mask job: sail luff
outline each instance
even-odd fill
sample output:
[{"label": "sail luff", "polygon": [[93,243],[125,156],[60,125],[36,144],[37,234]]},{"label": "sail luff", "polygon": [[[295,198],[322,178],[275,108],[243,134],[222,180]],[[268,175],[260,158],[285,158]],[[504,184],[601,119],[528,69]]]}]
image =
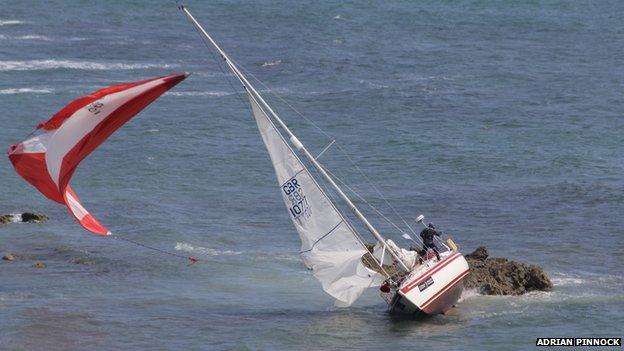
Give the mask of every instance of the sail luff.
[{"label": "sail luff", "polygon": [[264,106],[269,113],[278,123],[288,135],[290,143],[308,159],[325,179],[330,184],[349,207],[376,239],[384,244],[390,253],[399,264],[404,271],[409,272],[410,270],[398,254],[392,248],[387,246],[385,239],[361,212],[316,159],[288,127],[239,70],[228,56],[205,30],[184,5],[180,5],[179,7],[191,21],[194,25],[216,49],[222,57],[232,72],[240,81],[249,94],[257,99],[260,105]]}]

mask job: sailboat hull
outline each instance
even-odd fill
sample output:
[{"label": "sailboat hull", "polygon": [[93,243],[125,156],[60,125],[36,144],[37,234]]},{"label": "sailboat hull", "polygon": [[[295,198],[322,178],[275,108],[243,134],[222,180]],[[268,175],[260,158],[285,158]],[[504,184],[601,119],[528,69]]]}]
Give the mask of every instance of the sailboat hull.
[{"label": "sailboat hull", "polygon": [[463,255],[459,251],[454,251],[440,261],[436,262],[425,263],[425,266],[415,269],[404,281],[396,292],[390,303],[390,311],[398,313],[417,314],[422,313],[430,315],[444,313],[451,309],[459,299],[463,290],[463,280],[469,273],[469,267]]}]

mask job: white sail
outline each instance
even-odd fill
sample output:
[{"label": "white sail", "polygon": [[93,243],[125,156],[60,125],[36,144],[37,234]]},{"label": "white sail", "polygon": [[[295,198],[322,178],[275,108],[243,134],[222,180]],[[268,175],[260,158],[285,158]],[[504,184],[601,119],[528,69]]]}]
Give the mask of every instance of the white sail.
[{"label": "white sail", "polygon": [[368,287],[379,285],[385,278],[381,275],[365,267],[360,259],[367,252],[357,237],[353,229],[329,199],[291,148],[253,96],[249,95],[250,101],[255,119],[274,166],[281,193],[291,218],[302,240],[301,255],[305,265],[313,270],[314,275],[321,283],[325,291],[336,299],[336,306],[346,307],[351,305],[362,293]]}]

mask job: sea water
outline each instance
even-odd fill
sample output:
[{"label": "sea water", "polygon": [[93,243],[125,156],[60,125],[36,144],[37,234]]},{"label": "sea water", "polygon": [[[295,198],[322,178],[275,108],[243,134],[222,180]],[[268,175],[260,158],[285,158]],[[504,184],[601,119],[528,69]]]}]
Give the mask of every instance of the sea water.
[{"label": "sea water", "polygon": [[[0,5],[0,146],[21,141],[35,126],[75,98],[105,86],[181,71],[194,73],[130,121],[80,165],[71,183],[86,207],[118,236],[178,254],[198,256],[197,265],[114,238],[90,235],[75,223],[65,208],[46,199],[15,174],[7,158],[0,162],[0,213],[31,211],[47,214],[52,219],[42,224],[13,223],[0,227],[0,252],[22,256],[14,262],[0,262],[0,350],[169,350],[492,349],[533,349],[536,337],[622,336],[624,317],[624,188],[623,3],[618,1],[491,2],[487,1],[383,2],[187,1],[188,8],[240,66],[314,154],[334,140],[338,141],[319,159],[340,179],[406,231],[399,214],[415,229],[414,218],[421,213],[459,243],[464,254],[484,244],[492,255],[542,265],[554,281],[554,290],[518,296],[482,296],[471,290],[465,293],[455,314],[414,321],[392,317],[373,288],[350,308],[338,309],[298,258],[299,240],[282,201],[271,164],[239,86],[172,1],[22,1],[3,1]],[[400,233],[365,203],[349,192],[383,234],[408,247]],[[33,261],[45,262],[47,269],[32,269]],[[307,117],[306,121],[280,99]]]}]

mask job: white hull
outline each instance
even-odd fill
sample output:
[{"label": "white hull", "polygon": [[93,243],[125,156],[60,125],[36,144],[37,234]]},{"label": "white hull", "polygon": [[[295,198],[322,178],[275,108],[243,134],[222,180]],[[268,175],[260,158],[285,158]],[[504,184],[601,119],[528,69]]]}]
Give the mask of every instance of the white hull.
[{"label": "white hull", "polygon": [[444,313],[453,307],[460,297],[463,290],[463,280],[469,273],[469,268],[467,262],[461,253],[456,250],[442,256],[440,261],[430,260],[414,269],[403,281],[390,300],[390,311],[409,314],[424,313],[430,315]]}]

